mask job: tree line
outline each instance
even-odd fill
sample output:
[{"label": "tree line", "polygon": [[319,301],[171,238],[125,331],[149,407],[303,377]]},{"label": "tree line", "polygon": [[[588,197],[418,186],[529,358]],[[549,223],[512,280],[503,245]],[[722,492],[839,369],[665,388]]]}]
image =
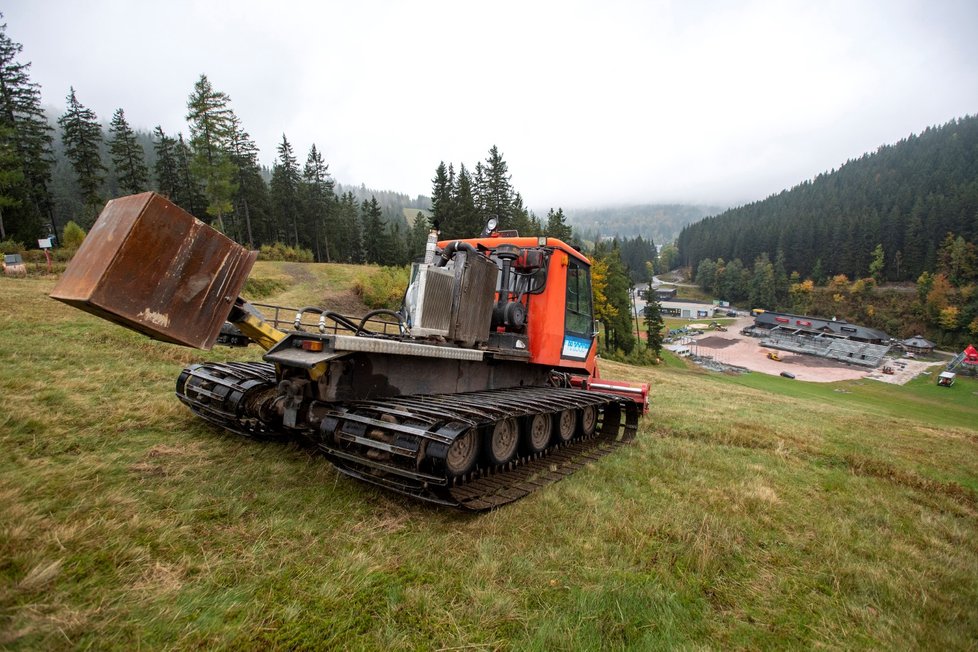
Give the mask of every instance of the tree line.
[{"label": "tree line", "polygon": [[878,275],[882,281],[915,281],[924,271],[933,272],[937,264],[937,252],[948,232],[971,243],[978,242],[978,116],[967,116],[878,149],[829,172],[759,202],[736,208],[685,227],[677,240],[681,264],[696,269],[703,259],[752,262],[763,252],[772,260],[781,252],[786,269],[798,272],[803,277],[845,275],[851,278],[869,277],[877,246],[886,254]]},{"label": "tree line", "polygon": [[978,335],[978,246],[948,232],[936,250],[934,271],[923,271],[916,280],[914,288],[900,286],[884,287],[886,260],[882,244],[874,248],[868,268],[869,276],[852,279],[844,274],[826,275],[818,263],[811,276],[802,277],[797,271],[787,274],[784,255],[780,253],[773,262],[762,252],[748,268],[737,258],[731,261],[704,259],[697,265],[695,280],[706,293],[737,303],[747,301],[752,308],[783,310],[799,314],[832,315],[881,329],[892,336],[904,338],[921,333],[941,345],[962,346]]}]

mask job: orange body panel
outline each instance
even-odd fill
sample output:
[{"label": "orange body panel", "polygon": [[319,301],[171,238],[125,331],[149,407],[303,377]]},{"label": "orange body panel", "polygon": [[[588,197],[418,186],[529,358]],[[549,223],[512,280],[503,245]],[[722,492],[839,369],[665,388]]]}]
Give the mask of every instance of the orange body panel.
[{"label": "orange body panel", "polygon": [[[590,260],[575,249],[555,238],[520,237],[489,237],[462,240],[482,250],[493,250],[501,244],[515,245],[521,248],[535,248],[546,247],[553,250],[548,267],[546,285],[542,293],[525,295],[524,300],[527,310],[527,331],[531,363],[585,374],[592,377],[596,376],[597,342],[592,336],[586,358],[582,360],[564,357],[567,290],[567,270],[569,262],[572,258],[590,269]],[[437,243],[444,249],[452,240]]]}]

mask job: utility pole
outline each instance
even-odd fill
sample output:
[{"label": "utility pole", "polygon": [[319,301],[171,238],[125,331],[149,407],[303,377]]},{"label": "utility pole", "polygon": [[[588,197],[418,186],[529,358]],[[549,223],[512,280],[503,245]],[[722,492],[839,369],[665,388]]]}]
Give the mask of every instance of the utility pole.
[{"label": "utility pole", "polygon": [[637,310],[637,301],[636,299],[637,291],[634,285],[630,285],[629,290],[632,300],[634,319],[636,336],[640,352],[641,349],[642,341]]}]

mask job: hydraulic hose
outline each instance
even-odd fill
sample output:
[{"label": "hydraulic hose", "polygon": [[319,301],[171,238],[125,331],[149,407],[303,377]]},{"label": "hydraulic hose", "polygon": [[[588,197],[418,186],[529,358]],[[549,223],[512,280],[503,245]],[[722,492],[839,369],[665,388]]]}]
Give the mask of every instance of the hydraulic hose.
[{"label": "hydraulic hose", "polygon": [[446,265],[448,261],[452,259],[457,251],[462,250],[470,253],[477,254],[479,253],[477,249],[469,243],[458,240],[456,240],[447,245],[442,252],[440,257],[436,263],[436,267],[442,267]]}]

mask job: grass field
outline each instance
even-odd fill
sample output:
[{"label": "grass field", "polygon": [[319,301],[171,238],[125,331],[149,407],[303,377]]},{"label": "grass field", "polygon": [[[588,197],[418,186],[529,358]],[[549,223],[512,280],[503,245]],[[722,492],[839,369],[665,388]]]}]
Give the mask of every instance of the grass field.
[{"label": "grass field", "polygon": [[[818,385],[755,374],[733,377],[688,368],[679,360],[653,369],[606,363],[602,375],[652,383],[653,405],[635,444],[534,495],[490,514],[471,516],[414,502],[340,477],[320,456],[298,445],[244,441],[198,422],[173,396],[174,378],[191,361],[257,357],[257,351],[193,351],[151,341],[46,298],[53,279],[0,279],[0,647],[14,649],[479,649],[548,650],[690,648],[976,649],[978,638],[978,385],[963,379],[947,390],[923,381],[900,387],[867,381]],[[255,272],[260,300],[295,305],[332,301],[355,307],[348,288],[361,268],[263,263]]]}]

